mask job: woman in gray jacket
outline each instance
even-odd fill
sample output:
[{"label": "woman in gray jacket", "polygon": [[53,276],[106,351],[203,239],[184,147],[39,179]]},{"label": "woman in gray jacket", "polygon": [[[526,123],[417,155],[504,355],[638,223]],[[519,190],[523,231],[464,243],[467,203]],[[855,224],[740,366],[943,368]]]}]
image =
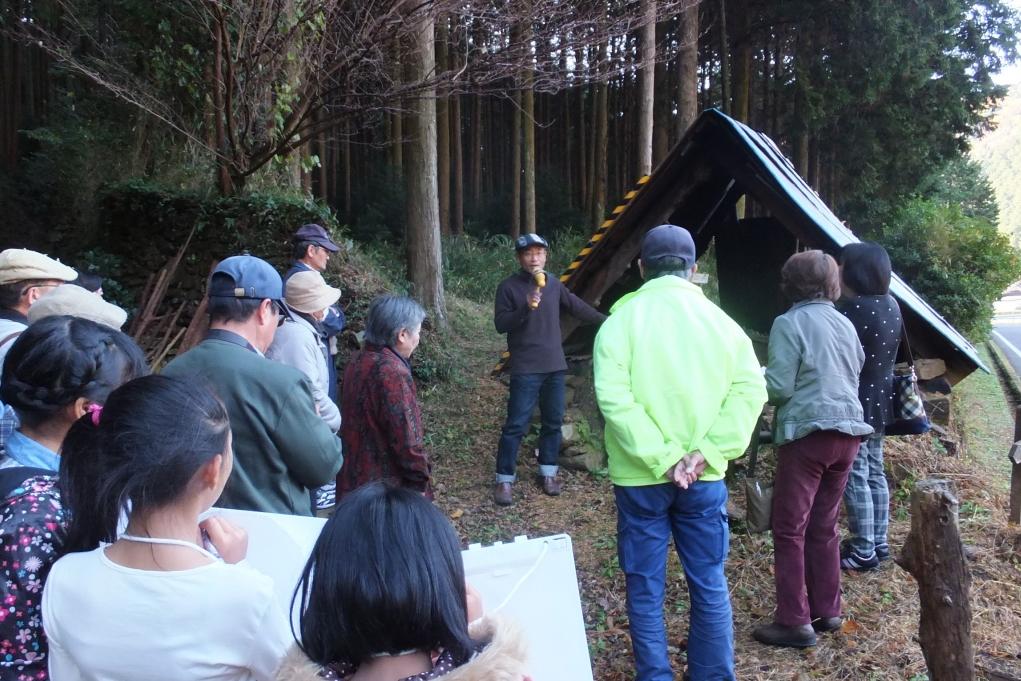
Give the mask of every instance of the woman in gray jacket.
[{"label": "woman in gray jacket", "polygon": [[778,445],[772,515],[774,541],[777,606],[774,623],[757,627],[752,634],[762,643],[788,647],[814,646],[817,632],[834,630],[841,625],[839,533],[836,526],[839,503],[862,437],[873,431],[864,420],[858,396],[858,376],[866,359],[853,326],[833,305],[840,292],[838,269],[835,259],[816,249],[793,255],[781,269],[782,289],[793,304],[790,310],[775,320],[769,336],[769,357],[766,375],[769,402],[777,407],[774,428],[774,443]]},{"label": "woman in gray jacket", "polygon": [[[329,368],[327,362],[331,361],[325,335],[320,324],[325,317],[328,308],[336,303],[340,296],[340,290],[327,284],[320,273],[312,270],[295,273],[288,279],[285,289],[285,300],[292,313],[277,330],[272,344],[267,351],[267,357],[297,369],[307,376],[312,386],[312,391],[318,414],[334,433],[338,433],[341,423],[341,416],[338,406],[329,396]],[[336,483],[332,482],[315,490],[315,506],[319,511],[335,505]]]}]

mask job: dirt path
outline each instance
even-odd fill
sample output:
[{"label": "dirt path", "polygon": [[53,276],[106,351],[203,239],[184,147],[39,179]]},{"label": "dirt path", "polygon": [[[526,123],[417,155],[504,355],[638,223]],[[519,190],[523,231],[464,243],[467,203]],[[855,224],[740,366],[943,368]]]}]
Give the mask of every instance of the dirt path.
[{"label": "dirt path", "polygon": [[[496,444],[505,409],[506,387],[488,375],[503,341],[488,329],[488,315],[479,309],[463,325],[463,358],[470,369],[461,380],[421,390],[429,441],[436,460],[437,502],[453,520],[465,541],[487,544],[519,535],[541,536],[565,531],[572,536],[595,678],[601,681],[619,681],[634,678],[624,604],[624,584],[616,559],[614,506],[610,481],[593,475],[564,471],[565,489],[561,498],[546,498],[532,480],[537,470],[535,457],[522,454],[514,507],[499,510],[490,499]],[[917,630],[917,596],[912,577],[890,562],[876,572],[844,578],[844,610],[850,618],[841,632],[822,637],[817,648],[802,652],[767,648],[752,641],[750,633],[755,624],[771,619],[774,600],[771,537],[743,532],[741,500],[732,495],[732,538],[728,571],[735,617],[738,679],[900,679],[925,680],[922,653],[912,638]],[[956,480],[962,497],[961,527],[967,542],[975,547],[973,602],[976,649],[1002,657],[1021,658],[1021,645],[1014,634],[1021,629],[1021,541],[1017,529],[1007,530],[1002,513],[1002,495],[985,490],[982,471],[942,455],[926,440],[914,441],[901,438],[888,440],[887,455],[893,473],[892,546],[899,547],[909,528],[906,503],[913,478],[934,472]],[[675,556],[670,556],[665,614],[676,670],[683,669],[688,602],[683,574]]]}]

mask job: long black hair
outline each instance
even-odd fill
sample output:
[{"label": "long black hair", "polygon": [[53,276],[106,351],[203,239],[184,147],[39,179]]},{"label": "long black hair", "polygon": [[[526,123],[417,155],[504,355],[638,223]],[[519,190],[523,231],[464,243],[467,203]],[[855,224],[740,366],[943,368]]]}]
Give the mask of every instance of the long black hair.
[{"label": "long black hair", "polygon": [[468,634],[465,578],[458,536],[445,516],[419,493],[383,482],[368,484],[343,499],[325,526],[306,565],[293,598],[300,599],[300,645],[310,659],[321,665],[344,661],[359,665],[374,654],[394,654],[408,650],[448,650],[458,665],[470,659],[475,646]]},{"label": "long black hair", "polygon": [[119,516],[130,501],[131,514],[144,513],[167,505],[180,497],[199,468],[215,456],[225,452],[229,434],[229,424],[226,409],[210,388],[195,382],[154,375],[134,380],[113,391],[98,417],[86,414],[74,424],[65,439],[61,457],[59,484],[62,500],[71,515],[64,550],[68,552],[92,550],[102,542],[115,541]]},{"label": "long black hair", "polygon": [[3,402],[13,407],[21,423],[33,428],[48,421],[80,397],[102,405],[113,390],[127,381],[149,373],[144,355],[136,343],[123,333],[90,320],[68,316],[57,316],[42,319],[30,325],[13,344],[4,361],[0,390]]}]

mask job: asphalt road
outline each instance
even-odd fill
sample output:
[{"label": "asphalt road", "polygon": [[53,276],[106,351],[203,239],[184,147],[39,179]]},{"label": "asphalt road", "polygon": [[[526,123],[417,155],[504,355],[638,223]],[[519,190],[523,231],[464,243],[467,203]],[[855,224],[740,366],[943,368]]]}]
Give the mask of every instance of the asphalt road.
[{"label": "asphalt road", "polygon": [[992,337],[1009,361],[1017,374],[1021,377],[1021,317],[1012,319],[994,319],[993,325],[994,329]]}]

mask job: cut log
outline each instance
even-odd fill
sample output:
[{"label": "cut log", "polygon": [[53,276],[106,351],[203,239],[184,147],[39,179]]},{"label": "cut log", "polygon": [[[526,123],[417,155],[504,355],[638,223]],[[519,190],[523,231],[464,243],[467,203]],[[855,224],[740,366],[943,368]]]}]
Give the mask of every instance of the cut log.
[{"label": "cut log", "polygon": [[946,373],[946,365],[943,359],[934,359],[923,358],[915,360],[915,368],[917,377],[921,380],[928,380],[936,378]]},{"label": "cut log", "polygon": [[931,681],[973,681],[975,677],[975,659],[971,638],[970,575],[960,537],[958,523],[958,502],[947,480],[929,479],[916,483],[911,499],[911,529],[897,563],[911,574],[918,584],[920,604],[919,640]]}]

